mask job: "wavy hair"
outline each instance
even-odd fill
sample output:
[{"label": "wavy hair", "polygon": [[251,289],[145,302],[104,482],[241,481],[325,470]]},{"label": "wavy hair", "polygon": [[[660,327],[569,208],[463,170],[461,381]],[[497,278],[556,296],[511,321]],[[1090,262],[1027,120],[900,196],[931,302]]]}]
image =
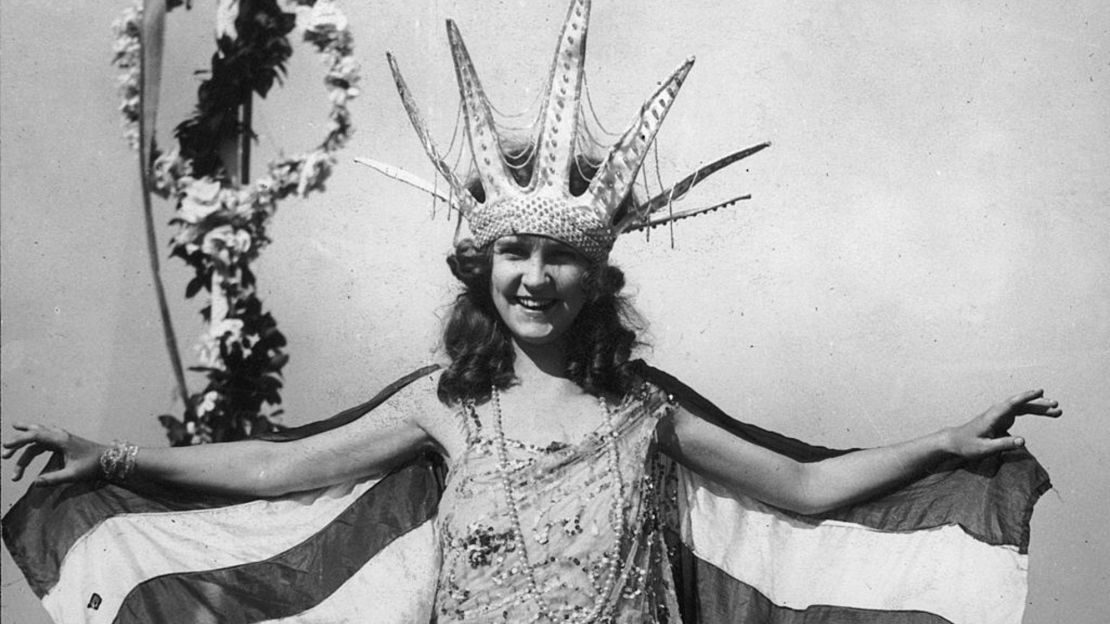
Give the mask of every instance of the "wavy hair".
[{"label": "wavy hair", "polygon": [[[491,246],[477,248],[471,240],[463,240],[447,259],[448,266],[464,287],[453,303],[443,332],[443,347],[451,362],[440,376],[438,398],[448,405],[466,401],[484,402],[489,399],[492,386],[502,391],[517,382],[514,370],[515,353],[511,333],[495,308],[490,289],[490,275],[492,264]],[[626,365],[633,349],[640,344],[637,334],[643,324],[625,297],[620,294],[625,284],[624,274],[618,267],[603,263],[588,267],[583,284],[588,299],[566,332],[566,377],[591,394],[624,394],[630,388],[632,376]]]}]

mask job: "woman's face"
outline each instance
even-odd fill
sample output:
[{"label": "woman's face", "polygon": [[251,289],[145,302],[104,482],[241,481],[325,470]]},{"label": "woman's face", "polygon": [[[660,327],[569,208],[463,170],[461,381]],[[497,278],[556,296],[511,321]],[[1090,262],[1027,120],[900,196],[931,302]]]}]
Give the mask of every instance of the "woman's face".
[{"label": "woman's face", "polygon": [[517,340],[532,345],[552,344],[563,336],[585,304],[587,297],[582,282],[587,272],[588,261],[572,248],[560,242],[540,236],[517,235],[502,237],[493,243],[491,279],[491,294],[497,311]]}]

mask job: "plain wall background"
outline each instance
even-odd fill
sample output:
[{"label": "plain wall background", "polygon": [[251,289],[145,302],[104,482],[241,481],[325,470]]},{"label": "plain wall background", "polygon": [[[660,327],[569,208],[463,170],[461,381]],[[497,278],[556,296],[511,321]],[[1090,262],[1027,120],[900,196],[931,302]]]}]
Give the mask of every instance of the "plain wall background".
[{"label": "plain wall background", "polygon": [[[1110,10],[1104,2],[884,2],[820,3],[599,0],[595,5],[587,67],[593,102],[607,127],[622,128],[657,83],[691,53],[699,59],[661,134],[662,173],[671,180],[735,148],[770,139],[775,146],[716,178],[684,203],[688,208],[750,191],[755,198],[738,208],[678,224],[674,250],[665,232],[619,242],[614,253],[650,326],[648,360],[676,374],[741,419],[828,446],[871,445],[924,433],[971,417],[997,400],[1028,387],[1046,387],[1066,408],[1063,422],[1026,420],[1017,426],[1055,481],[1033,518],[1028,624],[1103,622],[1109,609],[1107,462],[1110,348]],[[3,420],[42,419],[102,441],[125,437],[146,445],[164,443],[156,414],[178,413],[145,256],[135,156],[120,135],[109,25],[125,2],[5,0],[0,10],[0,139]],[[353,103],[357,134],[324,195],[283,203],[271,229],[274,241],[256,268],[263,297],[290,341],[284,405],[291,425],[328,416],[430,359],[452,283],[443,261],[452,234],[449,222],[431,219],[427,198],[348,161],[356,154],[385,160],[431,179],[432,173],[400,107],[383,55],[392,49],[440,141],[449,140],[457,103],[442,20],[456,18],[494,103],[507,112],[525,109],[541,87],[565,8],[564,1],[347,2],[364,72],[363,95]],[[257,164],[280,149],[297,153],[320,139],[326,110],[319,60],[298,44],[287,85],[256,106]],[[197,0],[192,11],[171,12],[160,135],[164,142],[195,102],[196,70],[208,66],[214,3]],[[169,258],[163,269],[188,365],[203,301],[184,301],[185,269]],[[3,622],[42,623],[45,617],[6,552],[3,556]],[[5,481],[1,505],[6,512],[26,487]],[[159,203],[159,222],[168,220],[171,207]]]}]

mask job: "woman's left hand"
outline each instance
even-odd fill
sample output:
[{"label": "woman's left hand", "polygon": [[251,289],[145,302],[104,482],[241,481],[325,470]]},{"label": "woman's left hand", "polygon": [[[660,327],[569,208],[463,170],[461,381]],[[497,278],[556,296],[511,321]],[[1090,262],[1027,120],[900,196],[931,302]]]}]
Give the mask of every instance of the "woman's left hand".
[{"label": "woman's left hand", "polygon": [[1037,415],[1055,418],[1063,414],[1056,401],[1045,398],[1043,390],[1029,390],[994,405],[966,424],[948,430],[948,450],[959,457],[970,459],[1022,447],[1026,443],[1022,437],[1009,435],[1008,431],[1019,415]]}]

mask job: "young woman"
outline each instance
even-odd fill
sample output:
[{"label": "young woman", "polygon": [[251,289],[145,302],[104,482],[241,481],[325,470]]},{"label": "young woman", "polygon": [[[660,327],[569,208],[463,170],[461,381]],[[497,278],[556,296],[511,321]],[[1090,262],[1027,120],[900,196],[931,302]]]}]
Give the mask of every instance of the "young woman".
[{"label": "young woman", "polygon": [[53,428],[19,423],[3,446],[5,459],[17,454],[15,478],[40,454],[53,453],[59,459],[36,482],[50,484],[106,478],[251,497],[272,497],[380,475],[430,449],[445,458],[447,476],[436,522],[441,558],[434,609],[439,622],[627,622],[672,621],[678,614],[658,517],[663,511],[659,467],[666,456],[726,489],[802,515],[819,513],[882,494],[950,458],[970,459],[1021,447],[1024,440],[1006,433],[1016,417],[1028,414],[1058,417],[1062,410],[1038,389],[1002,401],[965,423],[908,442],[844,454],[816,462],[800,462],[721,430],[700,404],[684,401],[653,381],[648,369],[629,360],[638,338],[621,292],[625,277],[606,257],[617,234],[649,219],[658,205],[636,205],[628,199],[632,179],[690,64],[684,65],[649,101],[636,125],[584,175],[574,151],[577,117],[588,3],[576,0],[569,11],[536,138],[523,159],[505,156],[475,74],[453,24],[449,27],[479,187],[474,192],[456,179],[431,145],[398,72],[398,87],[424,145],[452,186],[454,204],[468,220],[473,237],[460,242],[448,264],[463,286],[444,331],[445,368],[414,382],[366,416],[335,429],[282,444],[253,441],[180,448],[108,447]]}]

